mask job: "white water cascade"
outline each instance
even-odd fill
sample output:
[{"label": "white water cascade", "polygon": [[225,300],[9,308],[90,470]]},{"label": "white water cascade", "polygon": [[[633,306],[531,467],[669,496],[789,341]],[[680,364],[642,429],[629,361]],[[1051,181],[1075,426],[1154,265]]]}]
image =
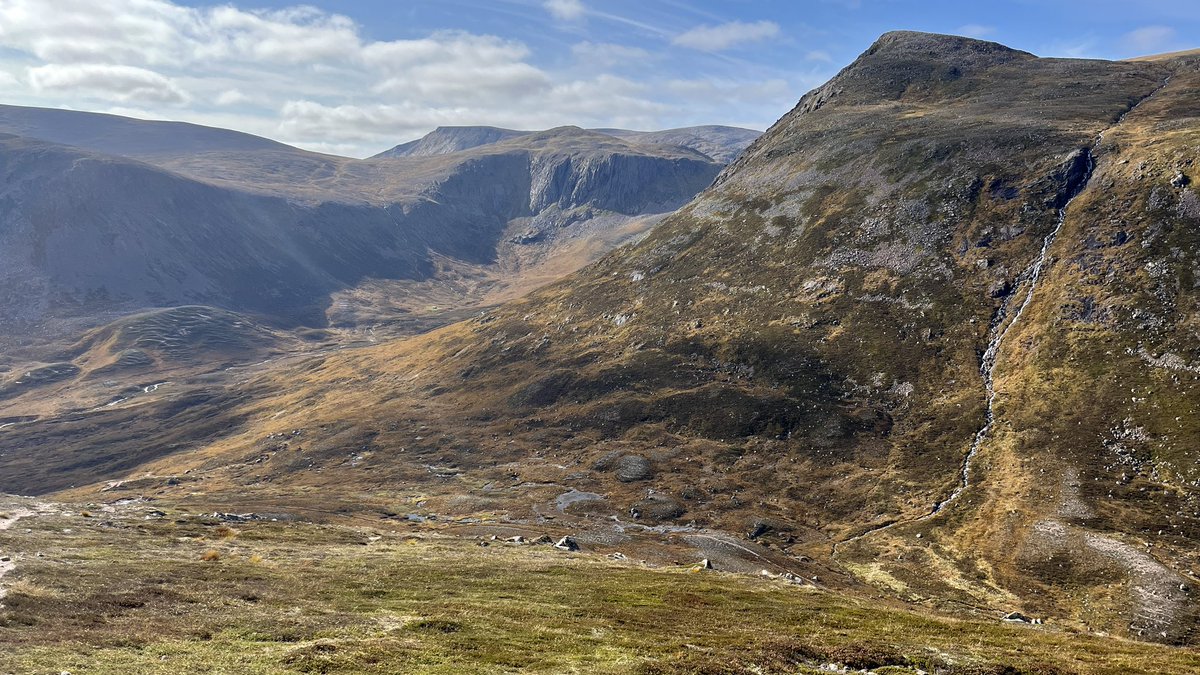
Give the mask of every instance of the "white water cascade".
[{"label": "white water cascade", "polygon": [[[833,553],[835,558],[841,545],[853,543],[871,535],[904,524],[916,524],[936,516],[959,497],[970,485],[972,462],[994,426],[994,404],[997,395],[994,386],[994,376],[1001,347],[1007,335],[1018,322],[1035,295],[1050,251],[1065,223],[1069,206],[1084,191],[1091,179],[1096,167],[1095,157],[1108,131],[1120,125],[1128,115],[1167,86],[1170,81],[1168,77],[1158,88],[1138,101],[1098,135],[1090,148],[1083,149],[1073,159],[1068,169],[1067,184],[1058,211],[1056,225],[1043,241],[1039,254],[1027,270],[1017,277],[1017,286],[1027,282],[1026,291],[1012,318],[1008,319],[1010,303],[1015,294],[1006,296],[992,321],[989,330],[990,339],[981,359],[980,370],[986,393],[985,419],[983,426],[976,433],[961,465],[958,484],[951,494],[934,504],[928,513],[908,520],[900,519],[876,527],[834,544]],[[1082,160],[1085,164],[1080,172],[1077,167]]]}]

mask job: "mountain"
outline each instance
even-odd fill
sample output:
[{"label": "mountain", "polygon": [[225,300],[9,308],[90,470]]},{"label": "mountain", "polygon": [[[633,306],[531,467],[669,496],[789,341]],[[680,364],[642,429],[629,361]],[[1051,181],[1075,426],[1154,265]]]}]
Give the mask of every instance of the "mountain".
[{"label": "mountain", "polygon": [[471,126],[449,127],[439,127],[422,138],[398,145],[373,157],[377,159],[405,157],[419,157],[453,153],[526,135],[533,132],[511,130],[486,126]]},{"label": "mountain", "polygon": [[633,131],[618,129],[598,129],[598,131],[639,144],[648,145],[672,145],[690,148],[706,155],[721,163],[727,164],[731,162],[755,140],[760,136],[761,132],[743,128],[709,125],[649,132]]},{"label": "mountain", "polygon": [[[734,572],[785,564],[828,588],[875,594],[980,618],[1019,612],[1058,627],[1192,646],[1200,639],[1195,598],[1200,546],[1200,458],[1194,446],[1200,390],[1199,214],[1194,149],[1200,141],[1200,60],[1186,57],[1147,62],[1046,59],[989,42],[921,33],[887,33],[833,79],[805,96],[690,203],[663,219],[648,235],[515,302],[421,336],[265,367],[233,385],[200,388],[129,409],[20,420],[0,433],[0,489],[36,494],[136,475],[156,498],[244,504],[303,503],[309,494],[338,495],[377,521],[399,508],[454,533],[489,523],[567,528],[581,544],[603,551],[655,542],[685,557],[721,553]],[[571,160],[572,169],[534,170],[520,194],[593,194],[580,177],[605,176],[608,165]],[[97,487],[80,487],[65,496],[95,500]],[[477,149],[493,153],[521,137]]]},{"label": "mountain", "polygon": [[[158,155],[155,164],[14,136],[0,138],[0,198],[7,205],[0,213],[0,331],[10,335],[52,329],[59,319],[77,322],[155,307],[200,304],[259,315],[278,324],[324,325],[333,292],[350,291],[367,280],[420,282],[436,278],[438,266],[469,266],[477,275],[503,269],[498,283],[518,283],[519,265],[551,258],[557,245],[631,236],[627,222],[676,208],[710,183],[721,167],[703,155],[680,148],[647,148],[576,128],[561,128],[450,156],[379,161],[350,160],[272,147]],[[589,249],[555,261],[568,272],[600,253]],[[480,297],[458,297],[451,304],[478,302]]]},{"label": "mountain", "polygon": [[[681,147],[696,151],[722,164],[728,164],[758,136],[760,132],[742,128],[711,125],[647,132],[618,129],[593,129],[592,131],[622,139],[638,145]],[[463,126],[459,127],[440,127],[420,139],[399,145],[375,156],[374,159],[428,156],[458,152],[536,133],[482,126]]]},{"label": "mountain", "polygon": [[56,109],[0,105],[0,133],[15,135],[57,144],[73,146],[100,153],[145,159],[159,156],[218,151],[299,150],[272,140],[240,132],[179,122],[139,120],[115,115]]}]

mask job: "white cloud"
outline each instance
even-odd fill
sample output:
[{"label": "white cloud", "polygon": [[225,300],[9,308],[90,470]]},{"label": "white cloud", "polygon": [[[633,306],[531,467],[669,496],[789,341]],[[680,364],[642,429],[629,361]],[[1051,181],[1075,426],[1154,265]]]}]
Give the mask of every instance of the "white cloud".
[{"label": "white cloud", "polygon": [[87,91],[105,99],[123,102],[140,102],[174,104],[186,102],[189,97],[170,79],[150,70],[128,66],[100,64],[50,64],[33,68],[28,71],[29,80],[33,88],[38,91],[59,90],[68,92]]},{"label": "white cloud", "polygon": [[479,36],[462,33],[439,33],[428,39],[369,44],[362,51],[363,61],[386,76],[371,89],[376,93],[421,98],[436,105],[465,105],[482,98],[499,95],[515,99],[543,91],[550,86],[550,76],[525,61],[530,51],[522,44],[490,36]]},{"label": "white cloud", "polygon": [[722,51],[743,43],[756,42],[775,37],[780,34],[780,27],[776,23],[769,21],[760,21],[752,23],[735,21],[714,26],[701,26],[690,30],[675,37],[672,42],[676,45],[704,51]]},{"label": "white cloud", "polygon": [[1174,28],[1163,26],[1145,26],[1132,31],[1123,36],[1122,42],[1124,47],[1132,52],[1142,55],[1167,52],[1175,48],[1177,32]]},{"label": "white cloud", "polygon": [[216,104],[222,106],[233,106],[248,102],[252,99],[239,89],[230,89],[220,93],[215,100]]},{"label": "white cloud", "polygon": [[592,79],[572,81],[551,86],[519,105],[510,105],[506,94],[497,93],[491,98],[478,96],[471,105],[464,104],[450,108],[434,108],[405,101],[383,104],[352,104],[328,105],[310,100],[292,100],[283,105],[281,129],[285,137],[325,137],[347,141],[366,142],[386,138],[392,143],[420,135],[436,126],[485,124],[517,128],[549,128],[563,125],[653,127],[658,117],[672,111],[669,105],[649,100],[643,96],[647,92],[644,86],[622,78],[606,75]]},{"label": "white cloud", "polygon": [[574,21],[578,20],[584,16],[586,12],[586,8],[581,0],[547,0],[543,3],[543,7],[557,19],[564,21]]},{"label": "white cloud", "polygon": [[978,24],[967,24],[957,28],[955,31],[958,35],[974,38],[982,38],[995,32],[994,27]]},{"label": "white cloud", "polygon": [[[350,18],[308,7],[277,10],[248,10],[233,4],[188,7],[170,0],[54,0],[54,11],[46,11],[46,0],[0,0],[0,81],[8,103],[103,111],[146,118],[172,119],[242,130],[315,150],[365,156],[422,134],[439,125],[488,124],[518,128],[545,128],[567,124],[647,129],[742,120],[763,126],[791,107],[796,92],[764,75],[747,82],[670,81],[664,61],[679,54],[672,49],[583,41],[571,47],[569,58],[548,66],[520,40],[448,30],[410,39],[374,41]],[[713,50],[779,34],[778,25],[765,22],[705,27],[679,37],[682,45]],[[580,1],[556,0],[544,8],[561,20],[579,20],[592,11]],[[655,61],[655,69],[632,67]]]}]

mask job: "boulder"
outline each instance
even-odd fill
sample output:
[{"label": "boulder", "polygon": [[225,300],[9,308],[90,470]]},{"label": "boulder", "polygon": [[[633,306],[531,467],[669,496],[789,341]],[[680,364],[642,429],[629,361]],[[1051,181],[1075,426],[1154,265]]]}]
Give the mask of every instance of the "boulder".
[{"label": "boulder", "polygon": [[623,482],[632,482],[646,480],[650,479],[653,475],[653,471],[650,463],[646,458],[639,455],[625,455],[618,460],[616,464],[616,470],[617,478]]},{"label": "boulder", "polygon": [[654,522],[658,522],[677,519],[685,513],[685,509],[679,502],[668,496],[660,494],[655,494],[635,503],[630,510],[632,516],[636,519],[644,519]]}]

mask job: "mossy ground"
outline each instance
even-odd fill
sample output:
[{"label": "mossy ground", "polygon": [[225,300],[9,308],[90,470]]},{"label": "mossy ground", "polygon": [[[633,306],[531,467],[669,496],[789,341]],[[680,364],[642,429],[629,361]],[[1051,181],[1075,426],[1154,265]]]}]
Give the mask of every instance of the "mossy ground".
[{"label": "mossy ground", "polygon": [[680,567],[654,567],[546,547],[493,542],[484,548],[472,540],[352,525],[254,522],[233,524],[169,509],[168,517],[145,519],[146,506],[131,506],[89,516],[57,510],[26,518],[0,535],[0,549],[14,557],[18,568],[2,581],[10,590],[0,614],[0,672],[172,673],[187,672],[651,673],[809,672],[827,662],[910,673],[918,667],[933,672],[1193,672],[1200,667],[1200,653],[1039,627],[1010,626],[996,621],[964,621],[912,612],[896,606],[768,580]]}]

